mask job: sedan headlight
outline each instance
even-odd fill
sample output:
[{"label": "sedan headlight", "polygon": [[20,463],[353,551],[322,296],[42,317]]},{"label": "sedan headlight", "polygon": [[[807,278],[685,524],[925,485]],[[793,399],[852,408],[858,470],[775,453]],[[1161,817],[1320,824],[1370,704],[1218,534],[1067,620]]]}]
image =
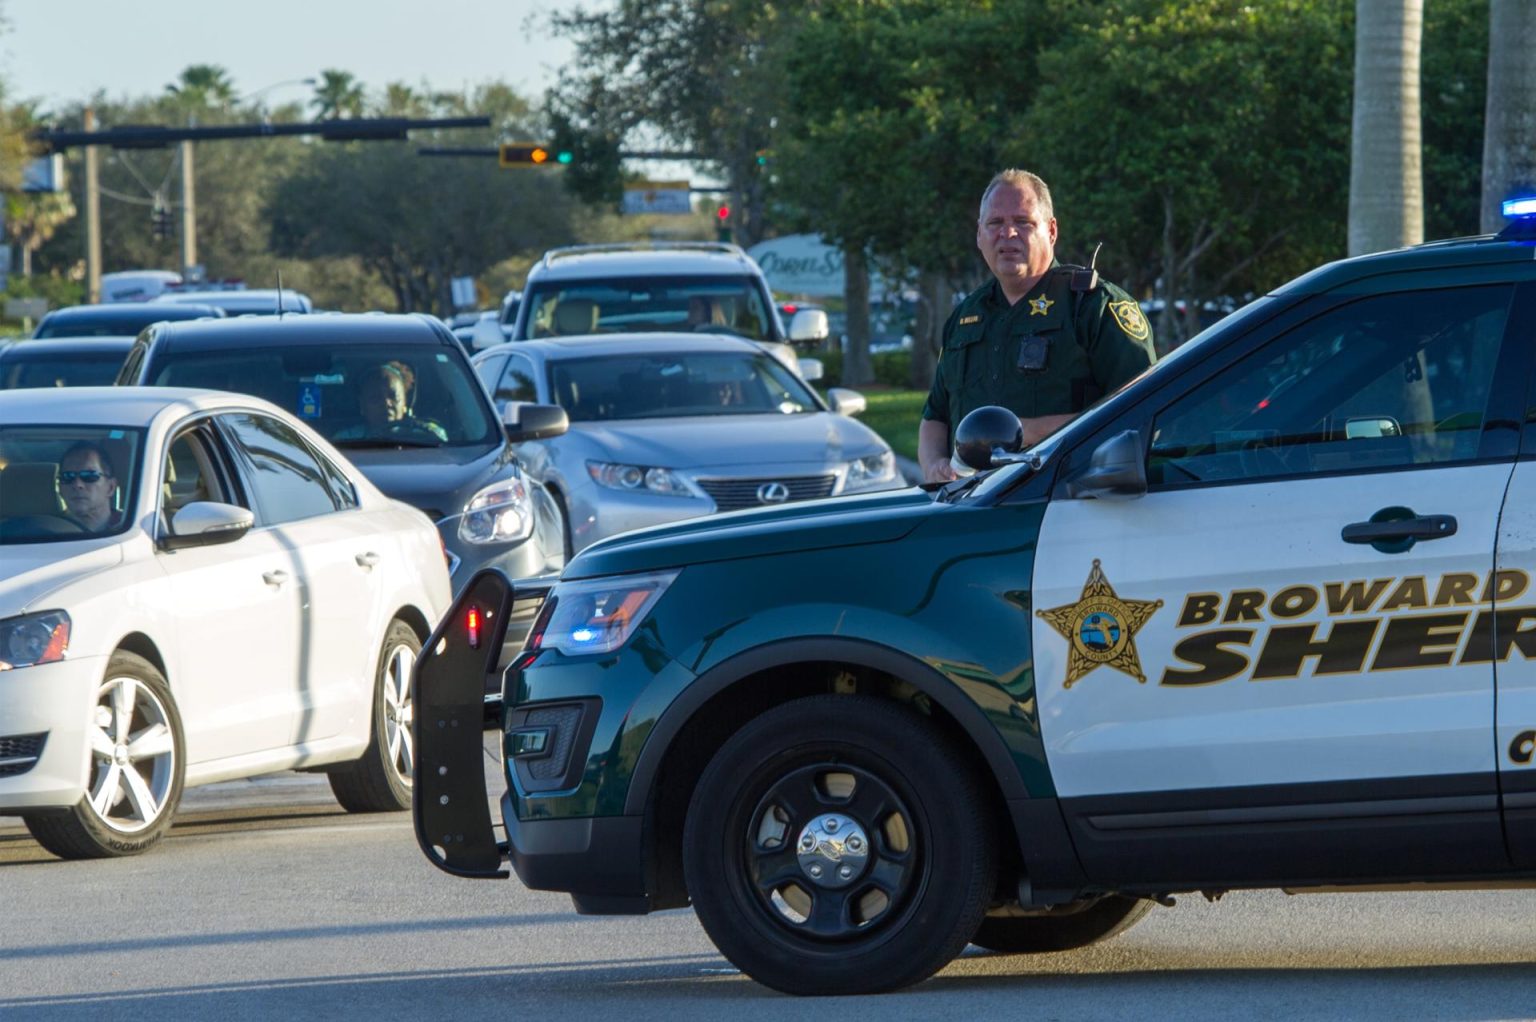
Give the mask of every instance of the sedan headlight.
[{"label": "sedan headlight", "polygon": [[598,485],[612,489],[631,492],[644,492],[672,496],[693,496],[681,476],[671,470],[664,468],[589,461],[587,467],[590,476]]},{"label": "sedan headlight", "polygon": [[458,529],[459,538],[470,543],[481,544],[522,540],[531,535],[533,524],[533,511],[526,485],[522,479],[512,478],[486,487],[477,492],[464,508]]},{"label": "sedan headlight", "polygon": [[4,671],[63,660],[67,653],[72,622],[66,612],[55,610],[0,620],[0,671]]},{"label": "sedan headlight", "polygon": [[849,464],[847,480],[845,489],[850,490],[874,486],[894,480],[896,475],[895,456],[890,450],[885,452],[853,460]]},{"label": "sedan headlight", "polygon": [[569,655],[607,653],[623,645],[676,577],[677,571],[596,579],[558,584],[547,599],[529,635],[526,648],[530,651],[553,649]]}]

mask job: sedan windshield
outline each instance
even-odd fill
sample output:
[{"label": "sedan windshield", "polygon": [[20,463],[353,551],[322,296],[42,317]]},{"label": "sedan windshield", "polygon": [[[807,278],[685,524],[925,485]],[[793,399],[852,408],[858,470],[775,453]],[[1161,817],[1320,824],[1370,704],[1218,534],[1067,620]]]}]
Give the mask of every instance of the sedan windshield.
[{"label": "sedan windshield", "polygon": [[710,354],[659,354],[561,360],[550,364],[550,384],[554,402],[565,409],[571,421],[752,414],[802,414],[823,410],[811,391],[778,361],[766,355]]},{"label": "sedan windshield", "polygon": [[0,389],[79,386],[107,386],[112,384],[124,360],[126,350],[101,351],[71,355],[55,352],[42,356],[33,356],[25,352],[18,352],[7,358],[0,358]]},{"label": "sedan windshield", "polygon": [[123,532],[131,524],[126,510],[133,506],[139,476],[144,431],[122,427],[61,425],[38,426],[0,426],[0,544],[59,542]]},{"label": "sedan windshield", "polygon": [[526,300],[530,305],[528,336],[532,338],[624,332],[714,332],[760,340],[774,339],[771,309],[753,277],[672,277],[609,279],[548,284],[530,292]]},{"label": "sedan windshield", "polygon": [[349,344],[337,347],[302,345],[215,350],[171,351],[156,358],[150,382],[159,386],[199,387],[256,395],[296,415],[340,447],[478,445],[500,442],[504,435],[472,370],[457,349],[422,345]]}]

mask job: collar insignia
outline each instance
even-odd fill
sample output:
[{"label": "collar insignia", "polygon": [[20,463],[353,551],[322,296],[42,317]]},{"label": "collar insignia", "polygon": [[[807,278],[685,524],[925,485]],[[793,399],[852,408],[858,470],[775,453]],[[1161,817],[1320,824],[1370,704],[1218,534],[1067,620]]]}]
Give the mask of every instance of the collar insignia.
[{"label": "collar insignia", "polygon": [[1048,314],[1050,308],[1055,302],[1049,299],[1043,294],[1029,300],[1030,312],[1030,316],[1044,316]]},{"label": "collar insignia", "polygon": [[1064,688],[1068,688],[1099,666],[1107,665],[1141,682],[1146,682],[1134,641],[1135,632],[1163,605],[1163,601],[1125,600],[1118,597],[1101,569],[1100,561],[1096,559],[1077,603],[1036,613],[1069,641],[1067,673]]}]

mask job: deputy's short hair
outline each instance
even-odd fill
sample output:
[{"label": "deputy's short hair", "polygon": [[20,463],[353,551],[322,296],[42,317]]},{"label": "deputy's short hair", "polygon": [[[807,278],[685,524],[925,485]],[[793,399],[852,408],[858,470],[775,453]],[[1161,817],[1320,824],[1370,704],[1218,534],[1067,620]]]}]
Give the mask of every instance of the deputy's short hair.
[{"label": "deputy's short hair", "polygon": [[1033,172],[1016,168],[1008,168],[999,172],[993,177],[984,191],[978,209],[978,222],[982,218],[988,201],[993,193],[999,188],[1005,186],[1032,191],[1036,197],[1038,205],[1046,220],[1054,219],[1053,204],[1049,187],[1043,179]]}]

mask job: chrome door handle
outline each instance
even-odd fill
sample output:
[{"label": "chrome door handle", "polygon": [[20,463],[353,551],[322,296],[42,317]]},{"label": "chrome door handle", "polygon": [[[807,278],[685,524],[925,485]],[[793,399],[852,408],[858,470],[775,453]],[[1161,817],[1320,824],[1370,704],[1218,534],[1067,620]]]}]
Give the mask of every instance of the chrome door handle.
[{"label": "chrome door handle", "polygon": [[288,581],[289,575],[287,572],[279,569],[263,573],[263,579],[268,584],[279,588]]},{"label": "chrome door handle", "polygon": [[369,551],[355,555],[355,561],[359,567],[370,569],[377,565],[380,559],[379,554]]}]

